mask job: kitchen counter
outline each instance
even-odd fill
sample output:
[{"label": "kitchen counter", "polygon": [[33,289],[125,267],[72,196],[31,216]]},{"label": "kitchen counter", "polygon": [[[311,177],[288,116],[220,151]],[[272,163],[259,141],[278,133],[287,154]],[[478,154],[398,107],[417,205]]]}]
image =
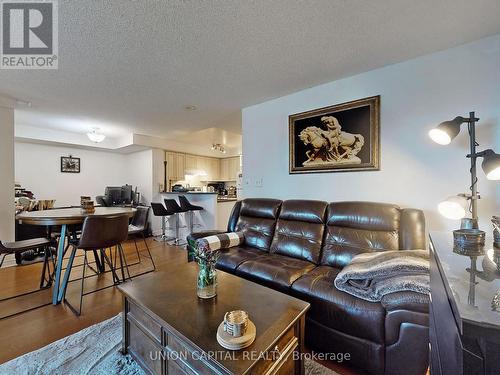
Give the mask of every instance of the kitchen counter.
[{"label": "kitchen counter", "polygon": [[239,199],[235,197],[236,198],[222,198],[218,197],[217,201],[218,203],[231,202],[235,202]]},{"label": "kitchen counter", "polygon": [[[197,206],[201,206],[203,210],[194,212],[194,223],[199,224],[192,229],[196,232],[199,231],[214,230],[217,226],[217,206],[218,208],[217,200],[218,194],[210,192],[193,192],[163,192],[159,195],[164,199],[173,199],[179,202],[178,196],[186,196],[190,203]],[[179,237],[185,239],[189,233],[189,222],[188,215],[182,213],[179,217],[181,226],[187,226],[180,229]],[[175,220],[173,214],[168,220]],[[174,225],[173,221],[169,224]]]},{"label": "kitchen counter", "polygon": [[186,194],[203,195],[215,195],[219,194],[215,192],[211,192],[193,191],[189,191],[185,192],[163,192],[160,194],[168,194],[181,195]]},{"label": "kitchen counter", "polygon": [[[227,224],[234,205],[238,199],[236,198],[220,198],[218,194],[214,192],[160,192],[162,199],[174,199],[179,203],[178,196],[186,196],[191,204],[203,207],[203,210],[194,212],[195,218],[195,223],[200,224],[192,229],[196,232],[216,229],[223,230],[227,229]],[[181,227],[189,224],[188,215],[180,214]],[[185,238],[189,233],[189,228],[184,227],[180,229],[180,237]],[[168,219],[175,220],[173,216]],[[173,221],[170,224],[174,225]]]}]

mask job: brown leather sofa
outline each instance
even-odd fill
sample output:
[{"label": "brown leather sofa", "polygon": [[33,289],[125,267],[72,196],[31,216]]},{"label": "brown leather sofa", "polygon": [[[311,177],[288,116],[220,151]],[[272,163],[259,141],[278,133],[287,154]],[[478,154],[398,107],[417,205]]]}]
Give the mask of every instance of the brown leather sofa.
[{"label": "brown leather sofa", "polygon": [[[348,264],[354,255],[365,252],[404,249],[424,249],[426,245],[424,217],[422,211],[413,209],[401,209],[396,205],[367,202],[341,202],[331,203],[309,200],[246,199],[235,204],[228,225],[228,231],[244,231],[246,241],[242,246],[230,248],[222,253],[216,265],[220,269],[305,300],[312,304],[306,318],[306,344],[311,350],[330,353],[350,353],[352,365],[374,374],[425,374],[428,364],[428,311],[429,301],[427,296],[411,292],[402,292],[386,295],[380,303],[374,303],[363,300],[336,289],[334,285],[334,279],[341,269]],[[194,244],[195,239],[210,234],[206,232],[193,234],[188,239],[188,243]]]}]

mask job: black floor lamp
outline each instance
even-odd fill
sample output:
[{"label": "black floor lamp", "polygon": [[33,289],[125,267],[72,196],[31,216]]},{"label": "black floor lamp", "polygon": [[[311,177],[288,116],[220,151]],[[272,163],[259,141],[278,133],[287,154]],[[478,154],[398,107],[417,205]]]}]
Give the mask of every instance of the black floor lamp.
[{"label": "black floor lamp", "polygon": [[453,219],[463,219],[466,215],[467,204],[470,200],[469,209],[471,214],[472,228],[478,229],[477,201],[479,198],[477,187],[477,181],[476,162],[478,158],[483,158],[482,165],[483,170],[488,180],[500,180],[500,155],[495,153],[492,149],[488,149],[477,152],[476,147],[480,145],[476,142],[475,127],[479,119],[475,116],[475,112],[470,112],[467,118],[459,116],[452,120],[443,122],[433,129],[429,131],[429,136],[437,143],[443,145],[447,145],[459,134],[462,124],[467,124],[469,136],[470,152],[467,156],[471,162],[470,172],[471,176],[471,180],[470,193],[453,196],[444,201],[439,204],[438,209],[443,216]]}]

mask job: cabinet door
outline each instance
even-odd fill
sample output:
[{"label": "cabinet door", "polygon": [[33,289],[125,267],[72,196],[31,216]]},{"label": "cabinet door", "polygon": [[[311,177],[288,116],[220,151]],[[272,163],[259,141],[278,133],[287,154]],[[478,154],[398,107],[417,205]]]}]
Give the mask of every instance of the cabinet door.
[{"label": "cabinet door", "polygon": [[223,180],[223,181],[228,179],[229,173],[229,159],[227,158],[222,158],[220,164],[220,179]]},{"label": "cabinet door", "polygon": [[193,155],[186,154],[185,157],[185,170],[196,170],[197,168],[197,156]]},{"label": "cabinet door", "polygon": [[239,157],[229,158],[229,174],[228,179],[232,181],[235,181],[240,171],[240,161]]},{"label": "cabinet door", "polygon": [[204,174],[202,179],[206,181],[210,180],[211,176],[210,163],[210,158],[208,157],[200,157],[200,161],[199,159],[200,165],[200,170],[205,173]]},{"label": "cabinet door", "polygon": [[167,180],[172,181],[176,179],[176,170],[175,153],[171,152],[166,152],[167,170]]},{"label": "cabinet door", "polygon": [[218,180],[220,177],[220,163],[219,159],[215,158],[211,158],[210,161],[210,180]]},{"label": "cabinet door", "polygon": [[175,156],[176,162],[176,176],[177,180],[184,180],[185,176],[185,154],[178,153],[177,152]]},{"label": "cabinet door", "polygon": [[197,156],[196,159],[196,168],[202,175],[204,178],[204,174],[207,173],[206,163],[205,162],[205,158],[202,156]]}]

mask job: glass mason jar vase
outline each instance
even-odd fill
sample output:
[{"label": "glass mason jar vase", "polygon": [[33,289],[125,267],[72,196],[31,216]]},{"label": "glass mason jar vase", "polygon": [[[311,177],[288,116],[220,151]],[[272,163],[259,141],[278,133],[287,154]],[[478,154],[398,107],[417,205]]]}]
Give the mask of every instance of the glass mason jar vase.
[{"label": "glass mason jar vase", "polygon": [[218,255],[218,252],[212,252],[211,256],[207,259],[198,257],[197,259],[199,268],[197,280],[197,294],[199,298],[207,299],[215,297],[217,292],[217,272],[215,266]]}]

